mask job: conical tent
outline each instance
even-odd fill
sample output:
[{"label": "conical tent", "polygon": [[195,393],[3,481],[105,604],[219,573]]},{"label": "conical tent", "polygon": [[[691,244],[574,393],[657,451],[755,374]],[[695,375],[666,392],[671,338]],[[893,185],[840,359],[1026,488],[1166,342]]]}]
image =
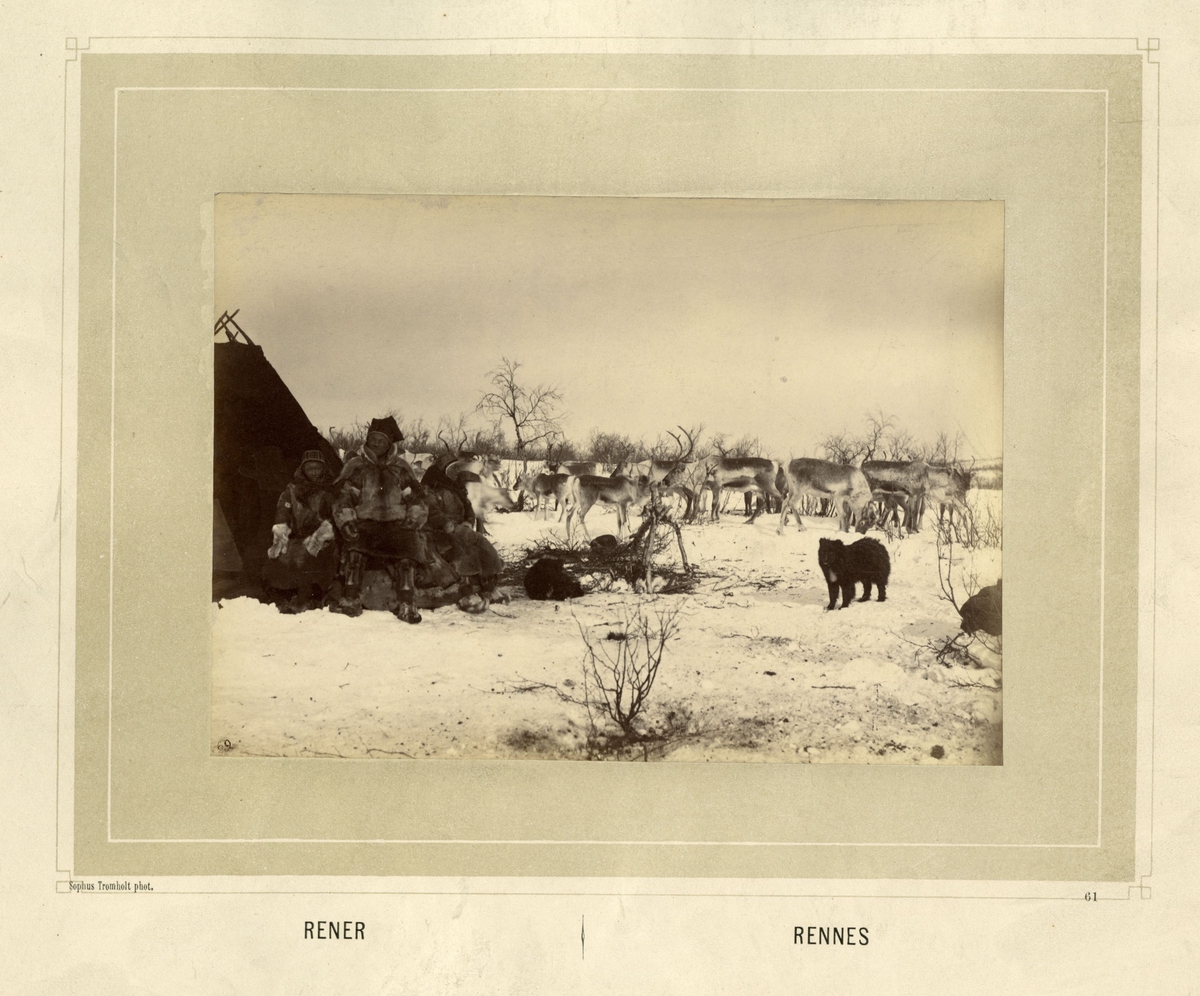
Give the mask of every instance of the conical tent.
[{"label": "conical tent", "polygon": [[[263,565],[271,540],[271,532],[278,496],[290,481],[306,450],[320,450],[333,474],[340,471],[342,463],[335,448],[321,436],[259,346],[252,343],[228,313],[217,324],[217,332],[225,331],[228,340],[214,343],[214,585],[220,579],[223,589],[258,590]],[[241,571],[234,575],[237,559],[230,556],[230,539],[241,561]]]}]

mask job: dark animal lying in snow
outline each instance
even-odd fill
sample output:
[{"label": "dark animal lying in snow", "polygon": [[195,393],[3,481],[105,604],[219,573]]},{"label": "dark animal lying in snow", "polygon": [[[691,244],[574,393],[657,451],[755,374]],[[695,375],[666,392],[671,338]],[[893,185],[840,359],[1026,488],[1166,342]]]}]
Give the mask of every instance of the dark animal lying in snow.
[{"label": "dark animal lying in snow", "polygon": [[565,571],[561,560],[544,558],[535,562],[525,574],[524,585],[529,598],[536,600],[558,600],[581,597],[584,592],[579,582]]},{"label": "dark animal lying in snow", "polygon": [[872,585],[878,585],[878,601],[886,601],[886,587],[890,572],[890,561],[887,549],[878,541],[872,538],[864,538],[848,545],[839,540],[821,538],[819,544],[818,561],[827,582],[830,599],[827,609],[835,609],[839,588],[842,595],[842,608],[846,608],[854,597],[856,583],[861,582],[864,587],[864,593],[860,601],[869,601]]},{"label": "dark animal lying in snow", "polygon": [[1000,636],[1002,629],[1002,600],[1001,579],[995,585],[982,588],[965,602],[959,610],[962,620],[962,630],[970,636],[979,631],[995,636]]},{"label": "dark animal lying in snow", "polygon": [[610,534],[604,534],[593,539],[590,544],[590,556],[594,559],[604,560],[609,558],[615,554],[621,544],[618,538]]}]

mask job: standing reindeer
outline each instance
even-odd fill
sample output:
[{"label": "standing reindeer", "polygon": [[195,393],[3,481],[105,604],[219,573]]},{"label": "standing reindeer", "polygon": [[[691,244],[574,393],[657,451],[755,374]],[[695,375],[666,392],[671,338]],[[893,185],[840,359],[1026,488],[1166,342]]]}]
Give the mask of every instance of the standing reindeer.
[{"label": "standing reindeer", "polygon": [[848,531],[852,521],[861,521],[863,513],[872,500],[872,493],[865,475],[860,469],[813,458],[798,458],[790,461],[785,471],[787,488],[777,533],[782,534],[790,512],[795,514],[798,528],[804,530],[799,503],[801,497],[805,495],[831,500],[840,514],[840,530]]},{"label": "standing reindeer", "polygon": [[929,501],[938,504],[938,523],[942,523],[948,514],[950,523],[953,523],[955,510],[962,512],[966,504],[966,496],[972,484],[972,470],[951,465],[930,465],[928,472],[928,484],[926,496]]},{"label": "standing reindeer", "polygon": [[577,461],[553,464],[547,463],[547,468],[553,472],[576,476],[586,475],[591,476],[605,476],[605,465],[599,462],[581,462]]},{"label": "standing reindeer", "polygon": [[[726,489],[744,493],[756,491],[765,496],[782,501],[783,497],[776,484],[780,469],[779,462],[768,458],[752,457],[743,458],[722,456],[709,461],[706,485],[712,492],[712,519],[719,520],[719,513],[721,492]],[[761,506],[752,513],[746,522],[752,523],[762,511]]]},{"label": "standing reindeer", "polygon": [[494,510],[512,511],[516,510],[516,504],[507,490],[483,481],[477,475],[465,472],[459,474],[457,479],[465,491],[470,508],[474,516],[476,530],[484,535],[489,535],[486,527],[487,513]]},{"label": "standing reindeer", "polygon": [[571,523],[576,518],[585,537],[590,541],[584,520],[591,508],[598,503],[616,506],[618,519],[618,537],[622,536],[627,526],[628,511],[631,506],[644,504],[650,496],[650,486],[645,480],[637,481],[621,476],[611,478],[592,475],[571,476],[569,500],[573,503],[567,514],[568,542],[571,538]]},{"label": "standing reindeer", "polygon": [[930,483],[930,469],[922,459],[907,461],[865,460],[861,467],[876,500],[881,501],[893,512],[897,503],[904,509],[905,529],[909,534],[918,531],[923,503]]},{"label": "standing reindeer", "polygon": [[538,511],[545,509],[544,519],[548,519],[550,497],[554,497],[561,522],[571,499],[571,482],[574,476],[566,473],[539,473],[531,471],[519,478],[518,486],[521,490],[534,496],[535,500],[534,518],[537,518]]}]

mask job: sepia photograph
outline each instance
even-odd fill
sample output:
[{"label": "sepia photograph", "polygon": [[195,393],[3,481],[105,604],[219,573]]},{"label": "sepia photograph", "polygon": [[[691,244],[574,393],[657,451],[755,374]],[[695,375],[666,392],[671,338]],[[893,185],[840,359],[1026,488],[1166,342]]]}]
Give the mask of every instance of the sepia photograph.
[{"label": "sepia photograph", "polygon": [[212,682],[211,749],[214,756],[1002,765],[1002,592],[1004,204],[998,201],[881,201],[671,197],[397,196],[223,193],[215,197]]},{"label": "sepia photograph", "polygon": [[774,990],[935,992],[969,978],[980,992],[1178,992],[1192,975],[1196,683],[1188,634],[1198,534],[1188,516],[1199,476],[1188,446],[1195,362],[1195,12],[1179,2],[1031,10],[1027,4],[719,5],[410,4],[373,11],[301,3],[287,19],[257,3],[153,11],[108,1],[10,12],[4,216],[17,239],[1,252],[16,477],[5,596],[7,819],[5,993],[561,992]]}]

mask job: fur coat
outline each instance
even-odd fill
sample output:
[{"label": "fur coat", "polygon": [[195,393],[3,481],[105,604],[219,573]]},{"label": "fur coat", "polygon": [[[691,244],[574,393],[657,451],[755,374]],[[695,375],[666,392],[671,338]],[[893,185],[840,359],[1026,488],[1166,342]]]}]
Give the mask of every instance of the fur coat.
[{"label": "fur coat", "polygon": [[419,528],[425,524],[427,512],[423,503],[423,491],[411,467],[402,456],[399,444],[394,444],[382,458],[377,458],[364,447],[360,447],[347,461],[335,484],[335,522],[340,528],[350,521],[359,520],[400,523],[409,528]]}]

